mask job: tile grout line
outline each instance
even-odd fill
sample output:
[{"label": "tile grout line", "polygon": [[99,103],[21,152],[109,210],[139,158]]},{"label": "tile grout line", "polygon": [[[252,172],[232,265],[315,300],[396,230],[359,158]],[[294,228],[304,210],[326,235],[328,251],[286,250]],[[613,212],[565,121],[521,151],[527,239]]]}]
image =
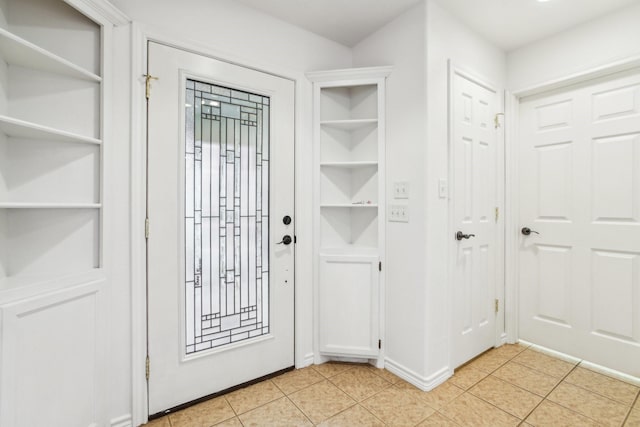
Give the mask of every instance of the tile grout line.
[{"label": "tile grout line", "polygon": [[637,405],[639,401],[640,403],[640,391],[638,391],[634,400],[621,425],[623,427],[628,420],[634,410],[636,403]]},{"label": "tile grout line", "polygon": [[296,404],[296,403],[291,400],[289,396],[285,394],[285,397],[293,404],[296,409],[302,413],[304,417],[308,420],[311,425],[315,426],[317,424],[314,424],[307,414],[299,407]]}]

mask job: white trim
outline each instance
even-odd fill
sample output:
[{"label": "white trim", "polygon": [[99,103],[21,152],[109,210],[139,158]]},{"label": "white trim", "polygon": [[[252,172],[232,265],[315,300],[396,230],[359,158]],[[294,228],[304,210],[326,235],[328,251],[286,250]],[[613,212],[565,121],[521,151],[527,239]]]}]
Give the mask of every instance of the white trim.
[{"label": "white trim", "polygon": [[600,77],[632,69],[640,66],[640,55],[626,58],[603,65],[591,68],[584,71],[572,74],[556,79],[551,80],[513,91],[513,94],[518,98],[522,98],[533,95],[576,84],[582,83]]},{"label": "white trim", "polygon": [[125,25],[131,22],[130,18],[107,0],[63,0],[67,3],[85,15],[105,25],[105,18],[112,26],[120,26]]},{"label": "white trim", "polygon": [[[143,424],[148,420],[148,398],[144,362],[146,355],[147,332],[146,309],[146,243],[144,237],[144,220],[146,216],[146,152],[145,148],[146,134],[145,122],[146,112],[143,75],[146,71],[147,41],[154,41],[179,49],[202,55],[261,72],[295,81],[295,183],[305,182],[305,173],[311,168],[312,154],[304,147],[310,136],[311,123],[303,113],[303,105],[310,104],[311,84],[305,77],[304,72],[271,64],[255,63],[251,58],[247,58],[228,51],[223,51],[204,43],[185,39],[178,33],[133,22],[132,26],[131,67],[132,81],[131,112],[132,116],[131,133],[131,246],[132,262],[131,266],[132,302],[131,308],[132,324],[132,411],[133,426]],[[305,332],[304,328],[311,323],[308,318],[311,310],[312,296],[298,290],[304,283],[310,283],[312,268],[306,268],[306,260],[311,259],[311,214],[308,210],[310,195],[304,193],[302,186],[295,184],[295,232],[297,239],[295,262],[295,338],[294,361],[296,366],[306,366],[309,362],[305,344],[311,331]]]},{"label": "white trim", "polygon": [[302,360],[301,364],[296,363],[296,369],[299,369],[310,366],[314,364],[314,354],[315,353],[311,352],[306,354]]},{"label": "white trim", "polygon": [[[389,76],[393,68],[392,66],[380,66],[376,67],[372,67],[354,68],[335,70],[308,72],[306,73],[306,77],[312,82],[332,82],[338,80],[352,80],[356,83],[363,79],[376,79],[385,78]],[[328,87],[330,86],[323,85],[323,87]]]},{"label": "white trim", "polygon": [[443,368],[428,377],[421,376],[414,371],[398,363],[387,357],[385,360],[385,369],[415,386],[423,391],[430,391],[446,381],[449,378],[453,375],[453,370],[448,367]]},{"label": "white trim", "polygon": [[[458,75],[494,93],[496,98],[496,108],[500,110],[500,92],[497,85],[479,75],[460,66],[449,58],[448,63],[448,86],[447,90],[448,114],[447,122],[448,186],[448,215],[447,236],[454,236],[455,230],[455,216],[453,191],[455,180],[455,161],[452,141],[453,137],[453,85],[454,77]],[[496,203],[501,213],[498,221],[495,225],[496,229],[496,282],[494,289],[494,297],[500,300],[503,314],[505,310],[504,298],[500,298],[500,288],[506,292],[505,274],[498,274],[500,269],[504,272],[505,265],[504,258],[500,259],[500,254],[504,254],[506,249],[505,244],[505,188],[500,186],[498,181],[507,176],[504,164],[506,139],[504,132],[496,132],[496,142],[498,146],[502,142],[503,147],[496,150],[498,172],[496,178]],[[453,281],[455,277],[456,243],[451,237],[447,249],[448,253],[447,282],[451,285],[447,287],[445,317],[449,319],[448,326],[449,349],[448,354],[449,367],[454,365],[454,342],[453,317],[455,313],[453,309],[454,294],[453,289]],[[502,345],[504,332],[498,329],[499,326],[506,327],[505,323],[498,320],[499,311],[496,316],[495,323],[494,346]]]},{"label": "white trim", "polygon": [[110,427],[133,427],[132,418],[131,414],[127,414],[111,419],[110,423]]}]

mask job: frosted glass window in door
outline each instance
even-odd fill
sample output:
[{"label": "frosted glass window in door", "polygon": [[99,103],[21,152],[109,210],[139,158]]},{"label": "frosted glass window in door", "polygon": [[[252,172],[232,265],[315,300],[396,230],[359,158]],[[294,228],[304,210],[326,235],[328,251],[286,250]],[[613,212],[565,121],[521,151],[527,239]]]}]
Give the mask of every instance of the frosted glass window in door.
[{"label": "frosted glass window in door", "polygon": [[186,85],[185,125],[186,133],[185,156],[185,295],[186,354],[190,354],[263,335],[269,332],[269,291],[268,274],[269,264],[268,229],[269,151],[269,97],[188,79]]}]

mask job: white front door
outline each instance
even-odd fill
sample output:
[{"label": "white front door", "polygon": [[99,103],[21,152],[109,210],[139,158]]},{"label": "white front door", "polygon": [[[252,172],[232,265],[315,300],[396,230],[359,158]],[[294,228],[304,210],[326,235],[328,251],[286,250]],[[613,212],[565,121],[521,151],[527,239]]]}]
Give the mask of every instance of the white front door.
[{"label": "white front door", "polygon": [[294,217],[294,83],[289,80],[151,42],[148,47],[148,74],[159,80],[152,80],[148,109],[148,214],[150,222],[148,245],[148,349],[150,360],[149,413],[154,414],[199,398],[292,366],[294,362],[294,273],[294,245],[283,235],[294,237],[294,222],[282,219],[286,216]]},{"label": "white front door", "polygon": [[640,74],[635,71],[523,100],[520,105],[519,174],[520,227],[532,230],[520,232],[519,275],[519,335],[522,339],[640,377]]},{"label": "white front door", "polygon": [[450,120],[453,163],[453,188],[452,197],[454,216],[454,232],[451,238],[455,239],[453,277],[454,294],[453,307],[453,347],[452,360],[455,368],[495,345],[496,339],[496,318],[495,307],[497,235],[496,219],[498,162],[497,131],[494,125],[494,118],[497,111],[498,98],[495,90],[469,76],[453,70],[451,77],[451,89],[452,116]]}]

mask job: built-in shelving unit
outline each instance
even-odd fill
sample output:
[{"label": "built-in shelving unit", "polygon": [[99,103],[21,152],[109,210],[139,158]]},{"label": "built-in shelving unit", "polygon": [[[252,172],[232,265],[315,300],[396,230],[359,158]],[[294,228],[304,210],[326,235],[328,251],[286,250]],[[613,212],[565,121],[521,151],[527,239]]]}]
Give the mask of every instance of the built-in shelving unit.
[{"label": "built-in shelving unit", "polygon": [[382,283],[380,272],[380,264],[384,257],[384,126],[384,96],[385,80],[391,69],[386,67],[308,73],[308,77],[314,82],[314,108],[315,208],[314,212],[317,319],[318,329],[317,345],[319,361],[327,357],[358,357],[372,359],[381,362],[378,342],[380,338],[380,299]]},{"label": "built-in shelving unit", "polygon": [[5,0],[0,7],[3,22],[0,26],[0,158],[0,292],[22,287],[75,273],[79,274],[101,266],[103,130],[102,41],[101,26],[61,0]]}]

